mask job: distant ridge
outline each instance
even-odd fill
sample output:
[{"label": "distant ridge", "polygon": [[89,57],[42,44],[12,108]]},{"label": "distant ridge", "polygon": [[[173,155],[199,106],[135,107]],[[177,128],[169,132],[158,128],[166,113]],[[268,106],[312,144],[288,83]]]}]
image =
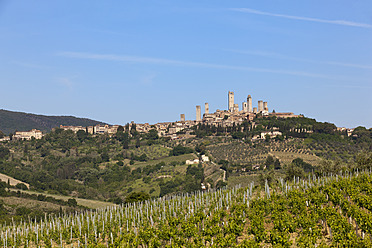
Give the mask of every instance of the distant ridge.
[{"label": "distant ridge", "polygon": [[16,131],[27,131],[33,129],[37,129],[45,132],[49,132],[53,128],[58,127],[62,125],[90,126],[100,124],[107,124],[102,122],[97,121],[86,118],[80,118],[72,116],[51,116],[39,115],[28,113],[11,111],[0,109],[0,130],[6,134],[13,133]]}]

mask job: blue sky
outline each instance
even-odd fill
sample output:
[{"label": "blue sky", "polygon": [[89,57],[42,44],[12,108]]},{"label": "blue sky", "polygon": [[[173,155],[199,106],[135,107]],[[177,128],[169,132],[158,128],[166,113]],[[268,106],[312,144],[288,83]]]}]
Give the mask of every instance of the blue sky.
[{"label": "blue sky", "polygon": [[227,94],[229,90],[235,92],[235,103],[241,104],[250,93],[256,106],[258,100],[268,101],[269,110],[274,109],[278,112],[292,112],[345,127],[367,126],[372,128],[372,0],[348,1],[344,0],[280,1],[118,1],[5,1],[0,0],[0,108],[10,110],[51,115],[71,115],[99,120],[114,124],[124,124],[131,121],[152,123],[179,120],[180,113],[186,113],[186,119],[195,119],[195,106],[208,102],[211,111],[227,108]]}]

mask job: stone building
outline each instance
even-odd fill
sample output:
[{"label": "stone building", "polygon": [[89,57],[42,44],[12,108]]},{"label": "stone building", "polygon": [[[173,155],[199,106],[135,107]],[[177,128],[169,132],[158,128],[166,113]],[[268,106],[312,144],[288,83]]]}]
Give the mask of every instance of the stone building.
[{"label": "stone building", "polygon": [[33,129],[29,131],[21,131],[15,132],[14,136],[13,134],[13,139],[22,139],[31,140],[32,136],[33,137],[36,139],[41,139],[43,137],[43,133],[39,130],[35,129]]}]

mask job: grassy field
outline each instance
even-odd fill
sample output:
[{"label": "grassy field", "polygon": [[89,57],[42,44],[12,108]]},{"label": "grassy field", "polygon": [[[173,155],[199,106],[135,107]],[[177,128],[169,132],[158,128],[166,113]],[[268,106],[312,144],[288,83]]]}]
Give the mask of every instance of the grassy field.
[{"label": "grassy field", "polygon": [[[128,189],[131,188],[131,192],[143,192],[147,193],[152,197],[157,197],[160,193],[160,188],[158,184],[152,179],[150,183],[145,183],[142,178],[141,179],[137,179],[135,182],[128,187],[127,187],[123,189],[126,193]],[[130,193],[129,191],[128,193]]]},{"label": "grassy field", "polygon": [[5,205],[10,206],[14,208],[25,207],[31,209],[37,209],[43,212],[55,211],[59,211],[61,206],[62,209],[63,210],[67,209],[71,209],[71,207],[58,205],[58,204],[30,199],[14,197],[0,197],[0,201],[2,201]]},{"label": "grassy field", "polygon": [[309,163],[313,165],[313,166],[317,166],[321,160],[322,159],[314,155],[304,154],[297,153],[291,152],[285,152],[273,151],[268,154],[270,154],[280,160],[282,164],[287,164],[291,163],[294,159],[299,158],[303,159],[304,161]]},{"label": "grassy field", "polygon": [[[73,198],[77,201],[78,205],[94,209],[100,208],[104,208],[110,206],[114,206],[115,204],[110,202],[106,202],[94,200],[85,199],[81,198]],[[34,191],[27,191],[15,189],[11,189],[9,190],[16,191],[20,191],[24,193],[33,194],[41,194],[47,196],[53,197],[57,199],[61,199],[65,201],[74,197],[67,196],[57,195],[45,193],[42,193]]]},{"label": "grassy field", "polygon": [[248,187],[249,184],[253,181],[254,181],[254,185],[259,185],[259,174],[253,174],[251,175],[247,175],[229,176],[227,181],[228,187],[233,187],[240,184],[243,187]]}]

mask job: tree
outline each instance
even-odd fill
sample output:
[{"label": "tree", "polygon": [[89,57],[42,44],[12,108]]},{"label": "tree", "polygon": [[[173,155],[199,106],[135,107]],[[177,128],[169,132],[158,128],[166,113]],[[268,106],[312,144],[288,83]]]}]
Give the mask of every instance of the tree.
[{"label": "tree", "polygon": [[101,158],[103,162],[109,162],[110,157],[109,156],[107,152],[103,152],[101,155]]},{"label": "tree", "polygon": [[244,137],[244,133],[242,132],[234,132],[231,134],[233,139],[243,139]]},{"label": "tree", "polygon": [[226,171],[228,170],[229,162],[230,161],[225,160],[221,160],[217,163],[222,166],[219,168],[222,169]]},{"label": "tree", "polygon": [[70,200],[69,198],[67,202],[68,204],[68,205],[72,207],[76,207],[78,205],[76,199],[72,198],[70,198]]},{"label": "tree", "polygon": [[4,137],[5,136],[3,132],[0,130],[0,139]]},{"label": "tree", "polygon": [[158,133],[156,129],[151,129],[147,134],[147,139],[152,140],[156,140],[160,137],[158,137]]},{"label": "tree", "polygon": [[83,131],[84,130],[79,130],[78,132],[77,130],[76,136],[77,134],[77,138],[78,138],[80,142],[86,139],[87,135],[88,135],[87,132]]},{"label": "tree", "polygon": [[274,163],[274,169],[276,170],[281,169],[281,164],[279,159],[276,159]]},{"label": "tree", "polygon": [[10,150],[8,148],[4,147],[0,147],[0,159],[3,159],[8,157],[10,153]]},{"label": "tree", "polygon": [[368,168],[372,166],[372,152],[362,152],[357,155],[356,162],[359,169],[363,169]]},{"label": "tree", "polygon": [[129,141],[130,143],[129,134],[126,132],[120,132],[116,134],[118,140],[122,142],[123,148],[124,149],[129,149]]},{"label": "tree", "polygon": [[126,196],[125,203],[133,203],[135,202],[148,200],[150,197],[150,195],[144,192],[134,192],[130,193],[127,197]]},{"label": "tree", "polygon": [[295,165],[296,164],[290,163],[286,168],[286,173],[285,171],[286,176],[285,180],[293,180],[294,176],[297,177],[304,177],[305,174],[303,169],[302,168]]},{"label": "tree", "polygon": [[169,155],[172,156],[178,156],[183,154],[192,153],[193,151],[193,149],[192,148],[184,147],[182,145],[178,145],[176,146],[171,150]]},{"label": "tree", "polygon": [[306,162],[302,159],[301,158],[297,158],[293,160],[292,163],[293,164],[298,167],[300,167],[306,172],[311,172],[313,168],[314,167],[310,164]]},{"label": "tree", "polygon": [[266,168],[266,169],[270,170],[274,168],[274,162],[275,162],[273,157],[270,155],[269,155],[266,160],[265,162]]},{"label": "tree", "polygon": [[201,154],[199,155],[204,155],[206,151],[206,147],[203,143],[199,145],[198,143],[195,147],[195,151],[199,153]]}]

